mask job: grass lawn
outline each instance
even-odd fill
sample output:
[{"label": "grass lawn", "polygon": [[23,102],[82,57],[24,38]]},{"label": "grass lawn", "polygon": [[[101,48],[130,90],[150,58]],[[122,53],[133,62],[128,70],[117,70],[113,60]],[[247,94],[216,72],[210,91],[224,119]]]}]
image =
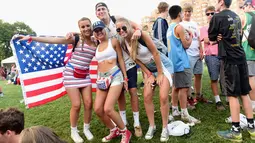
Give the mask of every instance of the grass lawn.
[{"label": "grass lawn", "polygon": [[[51,128],[63,139],[71,143],[72,141],[70,137],[70,128],[69,117],[70,103],[67,95],[58,100],[43,106],[37,107],[30,109],[26,109],[24,104],[19,102],[22,100],[22,92],[20,86],[12,85],[5,85],[6,81],[0,81],[0,85],[3,89],[4,93],[5,94],[3,98],[0,98],[0,108],[16,107],[23,111],[25,115],[25,127],[40,125],[47,126]],[[223,140],[216,136],[216,130],[222,130],[229,129],[231,126],[224,122],[225,118],[226,118],[230,115],[228,110],[219,113],[216,109],[215,104],[197,104],[197,110],[189,111],[191,115],[197,118],[201,119],[202,123],[191,128],[191,133],[189,136],[177,137],[170,137],[169,142],[187,142],[191,143],[206,142],[223,142],[227,143],[228,141]],[[132,143],[143,143],[147,142],[151,143],[160,142],[159,140],[161,132],[161,121],[160,108],[158,95],[154,96],[155,110],[155,120],[157,127],[157,131],[153,139],[149,141],[145,141],[144,137],[140,138],[136,138],[133,134],[132,139]],[[109,131],[99,120],[93,112],[91,124],[91,130],[94,135],[93,143],[99,143],[104,136],[108,135]],[[210,81],[208,75],[206,67],[204,71],[203,82],[203,92],[204,96],[214,101],[210,87]],[[148,128],[148,122],[146,114],[143,103],[143,96],[140,96],[140,120],[143,130],[144,135]],[[129,124],[128,128],[133,132],[133,116],[130,105],[129,96],[127,94],[127,117]],[[82,134],[83,122],[82,118],[83,114],[80,114],[80,118],[78,128],[81,132],[80,133],[85,140],[85,136]],[[245,143],[252,143],[247,132],[243,132],[243,138]],[[113,142],[120,142],[120,138],[112,141]],[[221,99],[225,104],[225,99],[223,96]],[[141,88],[139,91],[142,92]],[[138,80],[141,81],[141,78]]]}]

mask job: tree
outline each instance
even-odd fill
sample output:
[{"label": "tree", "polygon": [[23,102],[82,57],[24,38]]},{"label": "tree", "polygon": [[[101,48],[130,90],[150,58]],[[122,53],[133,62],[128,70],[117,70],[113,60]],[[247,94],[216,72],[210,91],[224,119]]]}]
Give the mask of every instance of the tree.
[{"label": "tree", "polygon": [[0,19],[0,61],[8,57],[12,56],[12,51],[10,45],[10,41],[13,35],[17,34],[30,35],[36,35],[36,34],[29,26],[22,22],[16,22],[12,24],[5,22],[4,21]]}]

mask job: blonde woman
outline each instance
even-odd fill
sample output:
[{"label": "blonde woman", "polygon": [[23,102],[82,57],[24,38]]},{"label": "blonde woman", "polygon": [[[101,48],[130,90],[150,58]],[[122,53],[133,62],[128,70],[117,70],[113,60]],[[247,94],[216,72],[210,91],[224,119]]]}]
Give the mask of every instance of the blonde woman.
[{"label": "blonde woman", "polygon": [[170,86],[172,81],[171,77],[171,73],[173,72],[172,65],[171,61],[162,53],[160,53],[150,37],[145,32],[141,32],[141,38],[137,40],[131,38],[134,32],[135,32],[131,26],[128,20],[124,18],[119,18],[116,23],[116,30],[120,36],[124,39],[121,45],[124,49],[141,68],[147,75],[147,78],[145,79],[144,92],[144,103],[149,122],[150,125],[145,137],[146,140],[152,139],[154,133],[156,129],[156,126],[154,120],[154,113],[153,94],[153,87],[157,84],[160,88],[159,92],[160,98],[160,103],[161,107],[160,108],[162,117],[162,121],[163,125],[162,130],[160,141],[167,141],[169,137],[167,129],[169,109],[168,92],[169,94]]},{"label": "blonde woman", "polygon": [[[92,110],[92,99],[91,84],[91,80],[88,74],[89,65],[96,52],[96,47],[95,43],[91,39],[92,34],[91,25],[91,20],[85,17],[78,20],[78,25],[81,33],[80,36],[79,41],[75,40],[78,38],[65,39],[65,38],[41,37],[20,36],[21,40],[26,40],[30,39],[31,40],[40,42],[58,44],[70,44],[77,45],[73,50],[73,52],[65,68],[63,73],[64,79],[64,85],[71,101],[70,119],[71,129],[71,137],[75,143],[82,143],[83,141],[78,132],[77,126],[78,122],[79,114],[81,106],[81,96],[83,101],[84,109],[84,126],[83,130],[84,134],[88,140],[92,140],[93,136],[89,129],[90,125]],[[75,76],[74,70],[78,70],[87,73],[84,77],[79,77]]]}]

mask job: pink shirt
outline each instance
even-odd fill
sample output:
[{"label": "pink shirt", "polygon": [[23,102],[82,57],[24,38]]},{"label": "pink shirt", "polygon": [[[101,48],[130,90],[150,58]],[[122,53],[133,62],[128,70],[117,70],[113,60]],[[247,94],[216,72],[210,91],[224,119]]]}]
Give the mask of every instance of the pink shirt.
[{"label": "pink shirt", "polygon": [[[218,55],[218,46],[217,44],[213,45],[204,43],[204,47],[205,55]],[[203,26],[205,27],[201,27],[200,30],[200,40],[203,41],[204,39],[204,38],[208,37],[208,30],[209,26]]]}]

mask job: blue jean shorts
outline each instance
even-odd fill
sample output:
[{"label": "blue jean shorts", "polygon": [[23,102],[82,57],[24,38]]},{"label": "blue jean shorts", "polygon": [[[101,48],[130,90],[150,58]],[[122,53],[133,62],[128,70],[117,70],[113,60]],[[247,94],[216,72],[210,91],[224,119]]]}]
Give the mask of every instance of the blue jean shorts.
[{"label": "blue jean shorts", "polygon": [[206,55],[205,57],[205,61],[208,68],[208,72],[210,76],[210,79],[213,80],[218,80],[220,72],[220,60],[218,56],[214,56]]},{"label": "blue jean shorts", "polygon": [[[166,55],[165,55],[162,53],[160,53],[160,57],[163,70],[164,75],[167,77],[170,83],[171,86],[172,84],[172,79],[173,69],[173,65],[171,61],[169,61],[171,60],[167,58]],[[157,74],[157,69],[156,64],[154,59],[153,60],[152,58],[150,62],[145,64],[145,65],[148,69],[149,70],[150,70],[156,78]]]},{"label": "blue jean shorts", "polygon": [[201,59],[200,60],[200,56],[187,56],[189,57],[190,65],[191,69],[193,74],[202,74],[203,72],[203,63]]}]

